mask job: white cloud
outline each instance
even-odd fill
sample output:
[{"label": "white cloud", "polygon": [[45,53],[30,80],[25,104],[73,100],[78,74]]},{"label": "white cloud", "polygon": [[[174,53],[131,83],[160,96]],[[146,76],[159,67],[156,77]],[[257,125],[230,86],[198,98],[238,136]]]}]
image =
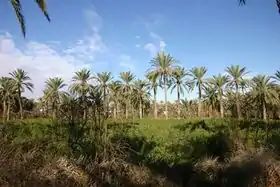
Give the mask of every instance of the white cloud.
[{"label": "white cloud", "polygon": [[28,92],[24,93],[25,96],[37,98],[41,96],[44,85],[45,80],[50,77],[59,76],[65,79],[65,81],[69,81],[73,75],[73,72],[79,69],[91,66],[87,64],[80,61],[76,64],[71,62],[76,57],[60,54],[53,49],[49,46],[44,44],[33,42],[27,42],[23,49],[24,50],[19,50],[16,45],[12,37],[0,36],[0,46],[6,45],[9,46],[13,46],[13,48],[9,47],[9,51],[4,50],[0,49],[0,66],[1,64],[0,72],[0,76],[8,76],[8,73],[18,68],[21,68],[28,72],[29,76],[31,77],[35,87],[33,94]]},{"label": "white cloud", "polygon": [[119,56],[119,62],[120,62],[119,64],[120,66],[128,69],[129,70],[134,70],[135,68],[134,63],[135,63],[131,56],[122,54],[122,55]]},{"label": "white cloud", "polygon": [[135,37],[138,39],[140,39],[140,36],[138,35]]},{"label": "white cloud", "polygon": [[160,41],[159,44],[160,50],[164,50],[164,49],[166,45],[164,41]]},{"label": "white cloud", "polygon": [[136,47],[139,48],[142,46],[140,44],[136,44]]},{"label": "white cloud", "polygon": [[28,97],[38,98],[42,95],[42,91],[44,88],[44,83],[47,78],[57,76],[62,77],[69,84],[74,72],[82,68],[90,68],[92,65],[86,62],[92,61],[98,53],[106,51],[107,47],[104,43],[100,34],[100,30],[102,27],[102,18],[95,12],[91,10],[85,12],[85,17],[89,28],[89,33],[79,39],[69,47],[63,48],[56,46],[60,46],[60,41],[42,43],[35,41],[25,41],[25,44],[18,45],[13,37],[8,33],[1,35],[0,33],[0,76],[8,76],[8,73],[18,68],[21,68],[28,72],[29,75],[32,79],[35,88],[33,93],[27,92],[23,94]]},{"label": "white cloud", "polygon": [[152,56],[157,52],[157,48],[154,44],[150,43],[149,43],[145,45],[144,48],[144,49],[149,51]]}]

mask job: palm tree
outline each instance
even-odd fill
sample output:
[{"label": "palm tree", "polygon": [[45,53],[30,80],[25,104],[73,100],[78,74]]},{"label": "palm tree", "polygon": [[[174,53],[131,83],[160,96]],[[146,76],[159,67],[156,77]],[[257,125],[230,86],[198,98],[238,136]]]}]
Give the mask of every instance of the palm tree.
[{"label": "palm tree", "polygon": [[214,110],[217,105],[218,100],[218,96],[216,90],[214,86],[210,84],[209,86],[205,87],[204,93],[202,97],[203,97],[204,101],[209,108],[208,109],[208,116],[211,117],[212,117],[213,110]]},{"label": "palm tree", "polygon": [[195,67],[190,70],[190,75],[192,78],[191,83],[194,88],[195,85],[198,89],[198,115],[200,118],[201,114],[201,105],[202,91],[205,87],[207,82],[205,78],[205,76],[207,72],[207,68],[205,67]]},{"label": "palm tree", "polygon": [[128,119],[128,108],[130,104],[131,93],[132,91],[132,86],[131,84],[135,77],[130,71],[126,72],[121,72],[120,74],[120,78],[122,82],[122,91],[125,97],[126,102],[125,107],[126,107],[125,111],[126,119]]},{"label": "palm tree", "polygon": [[50,78],[45,81],[46,86],[45,91],[46,99],[49,99],[51,102],[53,114],[53,119],[57,118],[56,117],[57,110],[58,106],[61,96],[64,92],[60,90],[63,89],[66,85],[63,79],[59,77],[53,77],[55,78]]},{"label": "palm tree", "polygon": [[181,112],[180,108],[181,94],[183,95],[185,90],[189,91],[189,89],[190,85],[188,84],[189,82],[190,81],[186,80],[186,76],[188,75],[185,69],[181,67],[177,67],[173,69],[172,76],[171,93],[172,93],[174,89],[177,89],[177,111],[178,109],[177,114],[179,119],[180,117],[180,112]]},{"label": "palm tree", "polygon": [[[9,0],[16,14],[16,16],[20,25],[23,36],[25,37],[26,33],[25,21],[24,16],[22,12],[22,9],[21,0]],[[35,0],[36,3],[44,14],[47,20],[50,22],[50,18],[47,12],[46,0]]]},{"label": "palm tree", "polygon": [[279,101],[278,100],[278,94],[276,89],[276,85],[274,79],[273,81],[271,76],[260,75],[256,75],[252,80],[252,96],[255,102],[256,102],[260,103],[262,108],[263,118],[265,121],[267,118],[267,104],[271,103]]},{"label": "palm tree", "polygon": [[159,79],[160,84],[163,85],[164,89],[165,99],[165,116],[167,120],[168,118],[168,114],[167,95],[167,89],[170,78],[172,75],[173,69],[175,65],[178,62],[169,54],[164,53],[166,52],[160,51],[162,52],[158,52],[155,58],[154,58],[150,61],[151,67],[150,72],[153,72]]},{"label": "palm tree", "polygon": [[109,103],[108,98],[109,100],[108,95],[110,88],[109,90],[109,85],[113,78],[111,74],[111,72],[100,72],[102,73],[97,73],[97,76],[94,78],[97,80],[98,84],[98,90],[99,88],[103,95],[103,102],[104,112],[104,116],[105,114],[107,118],[108,116],[108,101]]},{"label": "palm tree", "polygon": [[118,112],[118,104],[119,104],[118,100],[120,96],[120,93],[121,85],[120,81],[114,81],[110,83],[109,86],[110,91],[110,95],[114,104],[113,113],[114,119],[116,119]]},{"label": "palm tree", "polygon": [[33,83],[29,82],[31,81],[31,79],[28,75],[27,72],[21,69],[18,69],[14,71],[10,73],[9,73],[12,77],[14,80],[15,85],[18,98],[19,105],[20,111],[20,118],[23,119],[22,102],[21,94],[27,89],[32,92],[32,90],[34,87]]},{"label": "palm tree", "polygon": [[280,70],[277,70],[275,74],[276,75],[272,77],[279,82],[280,82]]},{"label": "palm tree", "polygon": [[11,101],[13,94],[15,90],[13,79],[9,77],[1,77],[0,80],[0,94],[2,102],[3,108],[3,121],[5,121],[6,117],[8,121],[9,120],[9,116],[10,110]]},{"label": "palm tree", "polygon": [[[280,0],[276,0],[276,5],[278,9],[279,14],[280,12]],[[248,0],[238,0],[240,5],[245,5],[247,1]]]},{"label": "palm tree", "polygon": [[139,118],[142,119],[143,115],[143,101],[148,98],[148,86],[147,82],[139,79],[137,79],[134,83],[134,87],[133,87],[135,91],[135,97],[136,99],[139,103]]},{"label": "palm tree", "polygon": [[147,74],[146,73],[146,77],[148,81],[148,86],[149,90],[153,90],[153,94],[154,100],[153,98],[154,106],[154,118],[157,119],[157,90],[159,85],[158,85],[156,73],[152,72],[151,72]]},{"label": "palm tree", "polygon": [[232,65],[228,67],[227,67],[225,71],[227,72],[230,78],[228,85],[231,87],[235,88],[235,95],[236,107],[238,118],[240,119],[242,114],[241,113],[239,98],[239,88],[243,82],[247,82],[244,80],[244,76],[249,72],[247,72],[245,67],[241,67],[238,65]]},{"label": "palm tree", "polygon": [[222,118],[224,117],[224,113],[223,98],[225,87],[229,80],[229,77],[226,75],[218,74],[217,76],[213,76],[209,81],[209,82],[215,89],[218,95],[218,99],[220,106],[220,114]]},{"label": "palm tree", "polygon": [[74,73],[74,75],[72,78],[73,83],[70,85],[69,89],[71,93],[76,95],[80,97],[81,101],[83,104],[83,109],[84,113],[83,118],[86,119],[87,107],[86,97],[90,90],[91,90],[92,86],[90,83],[90,80],[94,79],[91,76],[90,70],[89,70],[85,68]]}]

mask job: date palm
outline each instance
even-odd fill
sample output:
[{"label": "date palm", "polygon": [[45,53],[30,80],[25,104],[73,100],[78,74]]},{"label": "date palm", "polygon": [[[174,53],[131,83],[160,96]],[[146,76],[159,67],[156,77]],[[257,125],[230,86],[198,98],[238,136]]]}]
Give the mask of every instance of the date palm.
[{"label": "date palm", "polygon": [[6,117],[8,121],[9,120],[9,116],[11,101],[15,88],[14,85],[14,80],[12,78],[8,77],[1,77],[0,80],[0,92],[1,100],[3,108],[3,121],[5,121]]},{"label": "date palm", "polygon": [[108,98],[109,90],[109,85],[113,78],[111,74],[111,72],[102,72],[97,74],[95,78],[97,80],[98,84],[97,88],[102,92],[103,96],[103,102],[104,112],[104,116],[105,114],[107,118],[108,116],[108,101],[109,103]]},{"label": "date palm", "polygon": [[265,121],[267,118],[267,104],[270,104],[278,101],[278,95],[276,86],[275,82],[272,78],[271,76],[260,75],[256,75],[252,80],[252,92],[251,92],[253,100],[256,102],[260,103],[262,108],[263,118]]},{"label": "date palm", "polygon": [[22,94],[27,88],[31,93],[34,87],[33,83],[31,82],[31,78],[29,77],[27,72],[22,69],[18,69],[14,71],[10,73],[9,73],[12,77],[14,80],[15,85],[18,99],[20,112],[20,118],[23,119],[22,99],[21,96]]},{"label": "date palm", "polygon": [[198,88],[198,115],[200,118],[201,114],[201,107],[202,91],[205,87],[207,82],[205,78],[205,76],[207,72],[207,68],[205,67],[195,67],[190,70],[191,82],[191,84],[193,88],[196,87]]},{"label": "date palm", "polygon": [[208,116],[211,117],[212,117],[213,110],[216,108],[218,101],[218,96],[216,90],[214,86],[210,84],[209,86],[205,87],[204,94],[202,96],[203,99],[206,104],[209,108],[208,109]]},{"label": "date palm", "polygon": [[92,87],[92,85],[90,82],[93,78],[91,75],[90,70],[89,70],[85,68],[74,73],[74,75],[72,78],[72,83],[69,88],[70,92],[71,93],[79,97],[81,102],[83,106],[83,112],[84,112],[83,116],[84,120],[86,118],[87,108],[87,104],[86,97]]},{"label": "date palm", "polygon": [[213,76],[210,80],[209,78],[209,83],[213,86],[216,91],[218,95],[218,99],[220,107],[220,115],[223,119],[224,115],[224,112],[223,99],[225,88],[229,80],[229,77],[226,75],[218,74],[217,76]]},{"label": "date palm", "polygon": [[240,87],[244,81],[245,83],[246,81],[244,78],[244,76],[249,72],[247,72],[245,67],[241,67],[238,65],[232,65],[228,67],[227,67],[225,71],[226,71],[229,76],[230,79],[228,84],[230,87],[235,89],[235,97],[236,111],[239,119],[240,119],[242,114],[241,113],[239,97],[239,91]]},{"label": "date palm", "polygon": [[168,111],[167,94],[168,84],[172,75],[173,69],[175,66],[177,62],[170,54],[166,54],[166,53],[162,51],[157,53],[156,57],[155,57],[150,61],[151,69],[148,71],[154,73],[156,77],[158,77],[160,85],[162,85],[164,89],[165,101],[165,116],[167,120],[168,118]]},{"label": "date palm", "polygon": [[67,86],[62,78],[58,77],[53,77],[55,78],[50,78],[45,81],[45,86],[46,84],[45,91],[46,99],[49,100],[50,100],[52,108],[53,114],[53,120],[54,118],[55,120],[58,107],[62,94],[64,94],[65,93],[61,90],[66,86]]},{"label": "date palm", "polygon": [[125,107],[126,107],[125,111],[126,119],[128,119],[128,108],[130,104],[131,95],[133,87],[132,82],[133,81],[135,77],[134,74],[129,71],[127,72],[121,72],[120,74],[120,78],[122,82],[122,92],[125,98],[126,102]]},{"label": "date palm", "polygon": [[111,81],[109,85],[110,93],[110,97],[111,97],[114,104],[113,111],[113,115],[115,120],[117,118],[118,112],[119,101],[118,101],[120,97],[121,93],[120,94],[121,88],[121,82],[119,81],[112,81],[112,83]]},{"label": "date palm", "polygon": [[274,79],[280,83],[280,70],[277,70],[274,76],[273,77]]},{"label": "date palm", "polygon": [[153,97],[154,107],[154,118],[157,119],[157,95],[158,85],[159,87],[158,83],[157,79],[158,79],[156,75],[157,75],[156,73],[152,72],[149,73],[148,74],[147,72],[146,77],[148,81],[148,86],[149,90],[152,90],[153,91],[153,95],[154,99]]},{"label": "date palm", "polygon": [[185,69],[186,68],[179,67],[175,67],[173,70],[172,75],[171,94],[176,88],[177,94],[177,117],[180,118],[180,114],[181,112],[180,108],[181,94],[182,94],[183,96],[185,91],[189,91],[190,85],[188,83],[190,82],[187,79],[187,75],[188,75]]},{"label": "date palm", "polygon": [[138,80],[134,81],[134,85],[133,88],[135,92],[133,93],[135,93],[135,97],[134,97],[139,103],[138,108],[139,106],[139,118],[142,119],[143,115],[143,104],[144,100],[148,98],[149,97],[148,92],[148,84],[147,82],[143,80],[137,79]]},{"label": "date palm", "polygon": [[[17,19],[20,25],[23,36],[25,37],[26,33],[25,20],[22,10],[21,0],[9,0],[16,14]],[[44,0],[35,0],[35,2],[41,10],[45,16],[48,21],[50,22],[50,18],[48,14],[47,9],[46,1]]]}]

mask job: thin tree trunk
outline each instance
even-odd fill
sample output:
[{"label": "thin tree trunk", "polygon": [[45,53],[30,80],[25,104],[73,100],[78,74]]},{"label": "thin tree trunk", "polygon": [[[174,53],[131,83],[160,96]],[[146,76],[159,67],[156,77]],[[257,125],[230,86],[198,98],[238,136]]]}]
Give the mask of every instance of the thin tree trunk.
[{"label": "thin tree trunk", "polygon": [[168,119],[168,112],[167,99],[167,87],[166,83],[167,85],[166,78],[164,78],[164,87],[165,101],[165,118]]},{"label": "thin tree trunk", "polygon": [[263,104],[263,119],[266,120],[267,120],[267,115],[265,102],[263,100],[262,106]]},{"label": "thin tree trunk", "polygon": [[238,119],[241,119],[242,116],[240,107],[239,96],[238,88],[238,84],[236,84],[236,94],[235,92],[236,96],[236,107],[237,111]]},{"label": "thin tree trunk", "polygon": [[177,108],[177,118],[180,119],[180,112],[181,114],[180,105],[180,90],[178,85],[177,88],[177,101],[178,99]]},{"label": "thin tree trunk", "polygon": [[10,118],[10,108],[11,102],[9,97],[8,101],[7,114],[7,122]]},{"label": "thin tree trunk", "polygon": [[140,97],[139,108],[139,118],[142,119],[142,101]]},{"label": "thin tree trunk", "polygon": [[127,98],[125,113],[126,117],[127,120],[128,118],[128,108],[129,102]]},{"label": "thin tree trunk", "polygon": [[21,96],[20,87],[18,90],[18,99],[19,103],[20,115],[20,119],[23,119],[23,115],[22,104]]},{"label": "thin tree trunk", "polygon": [[5,122],[6,116],[6,102],[4,98],[3,105],[3,111],[2,116],[3,120],[2,118],[3,122]]},{"label": "thin tree trunk", "polygon": [[114,110],[113,108],[114,112],[113,111],[114,114],[114,119],[116,119],[117,113],[117,104],[118,103],[114,102]]},{"label": "thin tree trunk", "polygon": [[220,114],[222,119],[224,116],[224,110],[223,105],[222,96],[220,96]]},{"label": "thin tree trunk", "polygon": [[56,114],[55,103],[53,103],[52,109],[53,107],[52,112],[52,117],[54,121],[56,118]]},{"label": "thin tree trunk", "polygon": [[156,95],[156,91],[154,88],[154,118],[157,119],[157,100]]},{"label": "thin tree trunk", "polygon": [[118,120],[119,110],[119,103],[117,101],[116,106],[116,117]]},{"label": "thin tree trunk", "polygon": [[201,117],[201,99],[202,95],[201,90],[201,85],[198,85],[199,98],[198,99],[198,117]]}]

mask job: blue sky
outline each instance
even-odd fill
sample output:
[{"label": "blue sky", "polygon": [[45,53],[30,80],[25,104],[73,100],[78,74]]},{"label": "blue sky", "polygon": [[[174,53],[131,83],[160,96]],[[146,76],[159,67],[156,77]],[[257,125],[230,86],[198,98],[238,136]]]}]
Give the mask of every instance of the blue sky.
[{"label": "blue sky", "polygon": [[[274,1],[249,0],[246,6],[239,7],[237,0],[210,0],[177,1],[157,0],[149,1],[145,0],[139,1],[117,0],[119,1],[105,0],[100,1],[94,0],[67,1],[63,0],[48,0],[48,10],[52,20],[50,24],[46,21],[33,1],[23,1],[23,9],[26,20],[27,32],[26,40],[22,37],[19,26],[16,21],[14,13],[7,0],[0,3],[0,15],[1,19],[0,30],[0,62],[1,66],[0,75],[4,75],[11,70],[18,67],[27,69],[35,80],[37,90],[33,94],[36,98],[42,91],[45,78],[49,76],[61,76],[69,80],[73,71],[83,67],[89,67],[93,72],[110,71],[117,77],[119,72],[130,70],[139,78],[143,78],[143,74],[149,67],[149,62],[155,52],[161,49],[167,51],[179,61],[181,65],[188,69],[195,66],[206,66],[208,70],[208,76],[224,71],[225,67],[231,64],[239,64],[248,68],[253,74],[263,73],[272,75],[280,66],[280,17]],[[174,93],[169,99],[175,99]],[[161,92],[159,98],[164,99]]]}]

